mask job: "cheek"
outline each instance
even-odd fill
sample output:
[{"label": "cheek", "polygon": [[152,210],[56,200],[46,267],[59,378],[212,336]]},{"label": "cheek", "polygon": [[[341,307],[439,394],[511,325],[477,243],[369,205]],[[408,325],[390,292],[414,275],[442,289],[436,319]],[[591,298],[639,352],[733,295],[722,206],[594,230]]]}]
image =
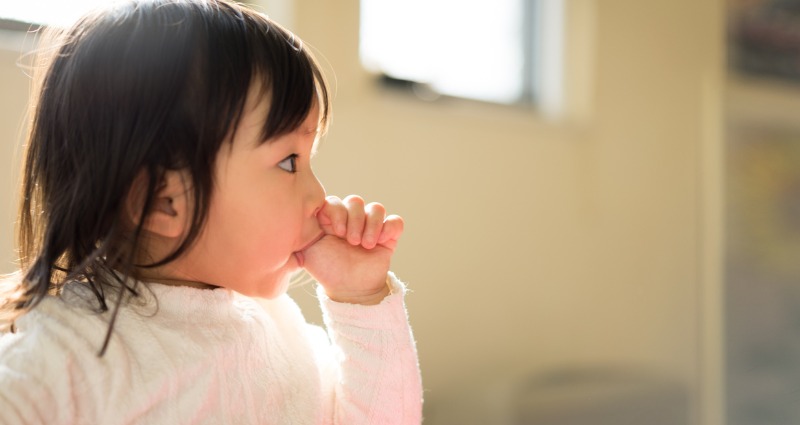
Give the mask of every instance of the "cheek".
[{"label": "cheek", "polygon": [[264,263],[272,263],[285,261],[285,257],[293,251],[299,233],[300,223],[296,218],[286,214],[284,210],[259,202],[252,205],[246,209],[238,209],[215,215],[212,219],[213,223],[209,230],[209,242],[215,245],[220,254],[228,256],[235,255],[250,262],[258,260]]},{"label": "cheek", "polygon": [[301,203],[297,197],[295,188],[288,182],[281,181],[279,175],[269,180],[258,183],[253,182],[236,184],[229,178],[218,189],[220,194],[213,198],[209,209],[206,223],[207,231],[207,242],[215,252],[225,257],[238,256],[240,261],[245,261],[250,264],[257,260],[261,261],[263,267],[286,261],[286,257],[298,248],[297,244],[301,242],[304,221]]}]

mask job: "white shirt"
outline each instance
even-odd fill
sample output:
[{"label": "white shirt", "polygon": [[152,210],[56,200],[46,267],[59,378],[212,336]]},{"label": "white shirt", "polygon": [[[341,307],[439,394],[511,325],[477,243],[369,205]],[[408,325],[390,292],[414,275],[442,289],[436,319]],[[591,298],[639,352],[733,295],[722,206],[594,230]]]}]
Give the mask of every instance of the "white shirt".
[{"label": "white shirt", "polygon": [[94,298],[83,285],[69,284],[61,297],[49,297],[16,322],[17,332],[0,337],[0,424],[337,424],[419,424],[421,420],[421,382],[416,351],[404,305],[405,286],[390,274],[393,293],[375,307],[332,302],[318,290],[328,334],[321,328],[307,324],[295,302],[286,294],[274,300],[256,301],[226,289],[209,290],[153,284],[139,284],[143,297],[131,299],[121,307],[106,354],[98,357],[111,313],[97,314],[80,306]]}]

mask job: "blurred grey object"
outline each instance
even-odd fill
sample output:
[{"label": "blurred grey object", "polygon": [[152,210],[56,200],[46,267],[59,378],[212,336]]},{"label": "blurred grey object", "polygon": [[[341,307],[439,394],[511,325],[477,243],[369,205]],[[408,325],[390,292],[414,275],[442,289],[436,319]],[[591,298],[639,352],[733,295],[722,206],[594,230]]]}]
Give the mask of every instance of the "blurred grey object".
[{"label": "blurred grey object", "polygon": [[485,386],[468,388],[454,391],[445,399],[431,398],[431,414],[426,416],[425,423],[437,425],[663,425],[677,425],[690,423],[687,390],[677,383],[667,379],[629,368],[603,367],[570,367],[542,373],[488,380]]}]

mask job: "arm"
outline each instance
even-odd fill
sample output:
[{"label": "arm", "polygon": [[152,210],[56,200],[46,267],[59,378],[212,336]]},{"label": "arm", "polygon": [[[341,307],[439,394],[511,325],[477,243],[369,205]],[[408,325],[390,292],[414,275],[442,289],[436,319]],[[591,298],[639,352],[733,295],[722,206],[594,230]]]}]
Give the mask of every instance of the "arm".
[{"label": "arm", "polygon": [[422,401],[420,372],[414,340],[409,326],[404,303],[405,286],[390,273],[389,280],[393,294],[385,298],[377,305],[368,306],[333,302],[322,290],[318,291],[324,314],[324,318],[331,341],[338,348],[339,374],[335,390],[334,423],[341,424],[419,424],[421,420],[421,407]]},{"label": "arm", "polygon": [[329,335],[334,345],[338,362],[335,392],[334,423],[341,424],[378,423],[385,424],[419,424],[421,419],[421,383],[416,351],[405,310],[404,302],[405,287],[388,271],[391,258],[403,229],[403,220],[397,215],[386,216],[383,206],[373,203],[365,206],[361,198],[351,196],[341,200],[330,196],[316,218],[326,235],[304,252],[306,269],[321,284],[319,294]]}]

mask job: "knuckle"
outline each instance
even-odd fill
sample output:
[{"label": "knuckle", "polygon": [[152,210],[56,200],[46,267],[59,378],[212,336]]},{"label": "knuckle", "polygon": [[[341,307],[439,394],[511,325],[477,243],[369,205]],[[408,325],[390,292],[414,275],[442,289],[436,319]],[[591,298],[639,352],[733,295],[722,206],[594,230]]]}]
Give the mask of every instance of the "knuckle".
[{"label": "knuckle", "polygon": [[380,214],[384,214],[386,210],[384,206],[381,204],[377,202],[373,202],[366,205],[365,209],[370,212]]},{"label": "knuckle", "polygon": [[404,229],[405,225],[405,220],[401,217],[397,215],[393,215],[389,217],[387,217],[387,221],[391,221],[391,224],[392,222],[394,226],[396,226],[398,230],[400,230]]},{"label": "knuckle", "polygon": [[349,205],[361,205],[363,206],[365,202],[364,201],[360,196],[356,195],[348,195],[348,196],[344,198],[344,202]]}]

